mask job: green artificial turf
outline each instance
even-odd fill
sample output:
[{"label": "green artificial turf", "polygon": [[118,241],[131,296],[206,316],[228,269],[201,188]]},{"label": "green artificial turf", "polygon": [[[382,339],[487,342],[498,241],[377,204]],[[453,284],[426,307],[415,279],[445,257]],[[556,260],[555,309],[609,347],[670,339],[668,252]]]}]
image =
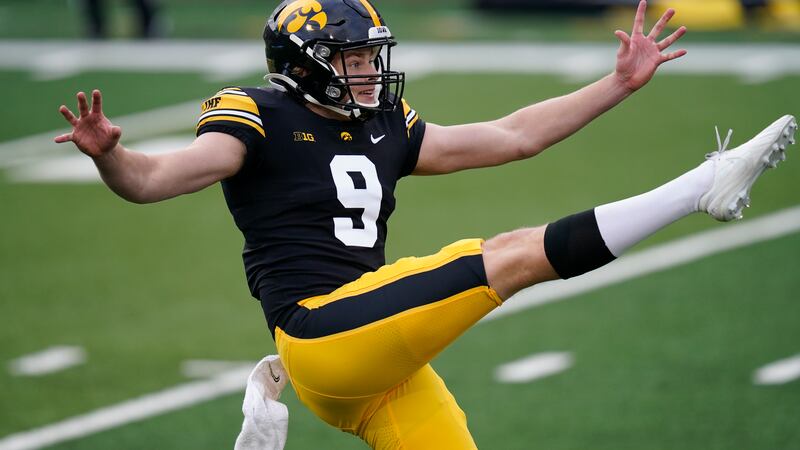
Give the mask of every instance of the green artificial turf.
[{"label": "green artificial turf", "polygon": [[[799,447],[800,384],[757,388],[749,379],[758,366],[798,353],[798,235],[792,235],[593,292],[557,305],[532,310],[475,327],[434,362],[467,413],[478,445],[484,449],[576,448],[697,449],[750,448],[790,449]],[[142,206],[125,203],[99,184],[13,184],[0,177],[0,363],[54,345],[79,345],[87,349],[88,363],[56,374],[24,379],[0,370],[0,436],[36,427],[188,381],[179,372],[181,362],[190,359],[255,360],[274,350],[258,304],[249,297],[239,254],[242,243],[217,187],[161,204]],[[537,224],[647,190],[695,166],[716,146],[712,126],[733,127],[736,146],[784,113],[798,113],[793,94],[798,76],[758,85],[744,84],[731,77],[661,76],[618,108],[536,159],[501,167],[432,178],[414,177],[399,182],[397,211],[391,220],[386,260],[429,253],[462,237],[489,237],[502,231]],[[56,108],[78,89],[104,88],[110,117],[203,98],[223,84],[188,75],[89,73],[58,81],[36,81],[20,73],[0,72],[0,80],[15,86],[8,97],[13,108],[3,110],[0,142],[62,127]],[[525,105],[578,88],[551,76],[437,75],[409,82],[406,97],[427,121],[445,124],[492,119]],[[232,446],[241,420],[240,395],[231,396],[61,445],[55,448],[216,448]],[[561,375],[526,385],[499,385],[491,379],[494,366],[543,351],[571,351],[576,357],[575,367]],[[315,420],[287,391],[291,414],[289,449],[362,448],[360,442]],[[748,218],[800,204],[796,188],[800,164],[791,152],[788,161],[757,184]],[[670,226],[643,247],[718,226],[708,217],[696,216]],[[191,119],[184,128],[191,135]]]}]

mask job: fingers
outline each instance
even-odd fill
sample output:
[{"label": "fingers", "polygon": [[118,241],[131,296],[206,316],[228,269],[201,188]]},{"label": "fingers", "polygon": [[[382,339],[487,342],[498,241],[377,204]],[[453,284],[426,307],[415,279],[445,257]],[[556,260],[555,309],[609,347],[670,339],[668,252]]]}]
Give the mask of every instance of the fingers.
[{"label": "fingers", "polygon": [[669,47],[686,33],[687,29],[683,26],[682,26],[669,36],[661,41],[657,45],[659,51],[662,51]]},{"label": "fingers", "polygon": [[55,143],[62,143],[71,142],[72,140],[72,133],[67,133],[69,134],[65,134],[55,137],[55,140],[54,138]]},{"label": "fingers", "polygon": [[86,96],[84,92],[79,92],[77,95],[79,113],[81,118],[88,116],[89,112],[89,107],[88,102]]},{"label": "fingers", "polygon": [[74,115],[65,105],[61,105],[59,109],[59,111],[64,117],[72,126],[76,126],[78,122],[77,118]]},{"label": "fingers", "polygon": [[687,54],[687,50],[683,49],[677,51],[675,51],[662,56],[662,60],[661,63],[667,62],[681,57]]},{"label": "fingers", "polygon": [[664,13],[648,35],[648,38],[655,40],[661,33],[666,25],[672,18],[675,14],[675,10],[670,8]]},{"label": "fingers", "polygon": [[122,131],[120,127],[118,126],[113,126],[111,130],[111,135],[112,139],[117,140],[121,138]]},{"label": "fingers", "polygon": [[618,53],[620,55],[626,54],[630,49],[630,38],[623,30],[618,30],[614,33],[620,42],[620,47]]},{"label": "fingers", "polygon": [[92,93],[92,104],[91,109],[92,113],[102,113],[102,98],[101,94],[99,90],[95,89]]},{"label": "fingers", "polygon": [[620,41],[622,45],[626,46],[626,47],[630,45],[630,38],[627,33],[621,30],[617,30],[614,34]]},{"label": "fingers", "polygon": [[637,12],[635,18],[632,34],[643,34],[647,4],[646,0],[641,0],[638,6]]}]

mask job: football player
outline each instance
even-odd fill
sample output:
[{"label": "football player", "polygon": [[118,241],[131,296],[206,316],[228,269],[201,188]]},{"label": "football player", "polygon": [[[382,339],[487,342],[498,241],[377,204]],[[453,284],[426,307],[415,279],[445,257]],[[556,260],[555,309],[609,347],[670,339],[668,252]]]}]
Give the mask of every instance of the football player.
[{"label": "football player", "polygon": [[683,26],[662,40],[659,36],[675,12],[669,9],[646,36],[644,32],[646,0],[640,2],[631,34],[615,32],[620,44],[614,72],[576,92],[530,106],[493,121],[445,127],[425,122],[403,98],[404,75],[390,66],[394,35],[369,0],[284,0],[270,16],[264,32],[269,86],[260,88],[226,87],[204,102],[197,126],[197,139],[187,148],[170,154],[146,155],[125,149],[119,142],[122,131],[103,116],[100,91],[93,91],[91,106],[84,93],[78,93],[78,118],[64,105],[59,109],[74,130],[56,138],[56,142],[72,142],[95,162],[106,185],[125,199],[139,203],[155,202],[199,190],[221,181],[227,205],[245,238],[243,255],[250,291],[258,299],[298,398],[326,423],[356,435],[376,449],[475,449],[464,414],[428,362],[471,326],[519,290],[546,280],[575,277],[612,261],[631,246],[670,223],[694,212],[705,212],[722,221],[739,218],[752,185],[764,169],[780,162],[797,126],[793,117],[784,116],[738,149],[726,151],[727,140],[698,167],[651,192],[566,217],[543,226],[512,231],[486,240],[460,240],[429,256],[405,258],[385,266],[384,251],[388,219],[395,207],[394,189],[398,179],[410,175],[430,175],[501,164],[534,156],[570,135],[644,86],[662,64],[685,55],[685,50],[666,52],[686,32]]}]

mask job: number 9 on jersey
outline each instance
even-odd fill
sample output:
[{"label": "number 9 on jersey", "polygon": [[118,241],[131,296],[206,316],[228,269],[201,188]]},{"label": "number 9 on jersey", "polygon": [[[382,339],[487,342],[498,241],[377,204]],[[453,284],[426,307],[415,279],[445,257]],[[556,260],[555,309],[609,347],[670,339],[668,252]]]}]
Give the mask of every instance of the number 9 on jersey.
[{"label": "number 9 on jersey", "polygon": [[[365,155],[336,155],[330,163],[331,172],[337,191],[338,200],[347,209],[364,209],[361,218],[364,228],[356,228],[353,219],[349,217],[333,217],[335,237],[348,246],[363,247],[374,247],[378,237],[377,222],[380,213],[382,197],[382,187],[374,164]],[[365,184],[359,183],[362,178]],[[355,180],[359,180],[358,187]]]}]

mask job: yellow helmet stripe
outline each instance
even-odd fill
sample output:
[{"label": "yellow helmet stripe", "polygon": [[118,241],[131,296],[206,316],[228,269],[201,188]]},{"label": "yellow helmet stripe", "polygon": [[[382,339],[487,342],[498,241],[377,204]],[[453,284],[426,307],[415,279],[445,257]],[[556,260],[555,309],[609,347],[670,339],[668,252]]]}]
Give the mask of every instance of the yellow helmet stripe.
[{"label": "yellow helmet stripe", "polygon": [[379,27],[381,26],[380,19],[376,11],[370,3],[366,0],[360,0],[360,1],[365,8],[366,8],[372,19],[375,27]]}]

